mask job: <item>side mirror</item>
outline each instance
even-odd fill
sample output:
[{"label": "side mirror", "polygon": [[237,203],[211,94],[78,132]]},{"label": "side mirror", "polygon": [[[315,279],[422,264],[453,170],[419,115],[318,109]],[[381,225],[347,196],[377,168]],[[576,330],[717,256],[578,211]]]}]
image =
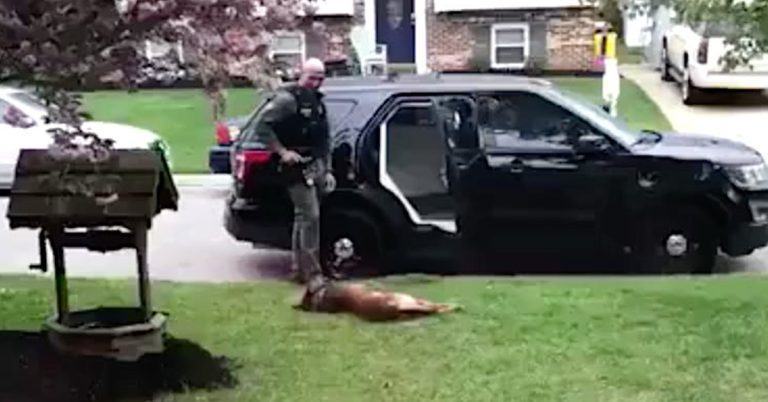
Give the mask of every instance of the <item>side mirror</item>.
[{"label": "side mirror", "polygon": [[586,134],[579,137],[575,146],[575,150],[579,153],[585,153],[589,154],[600,153],[604,153],[610,150],[611,146],[610,142],[603,136],[595,134]]}]

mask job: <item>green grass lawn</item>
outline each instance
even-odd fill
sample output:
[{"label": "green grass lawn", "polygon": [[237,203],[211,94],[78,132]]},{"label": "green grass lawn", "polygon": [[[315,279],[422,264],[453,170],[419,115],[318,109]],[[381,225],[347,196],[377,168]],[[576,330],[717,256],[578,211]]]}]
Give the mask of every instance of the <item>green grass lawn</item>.
[{"label": "green grass lawn", "polygon": [[[144,90],[133,94],[123,91],[98,91],[84,94],[85,108],[92,113],[94,119],[128,124],[152,130],[165,138],[170,143],[175,171],[182,173],[203,173],[208,171],[208,148],[215,143],[214,129],[209,102],[200,89],[174,89],[172,90]],[[257,100],[257,93],[255,89],[240,88],[229,90],[228,115],[235,116],[250,113]]]},{"label": "green grass lawn", "polygon": [[[154,299],[159,310],[170,312],[170,335],[199,346],[168,359],[176,363],[162,366],[161,376],[172,376],[178,371],[217,371],[206,368],[200,351],[232,359],[228,367],[237,385],[199,389],[204,383],[181,384],[176,391],[160,391],[156,401],[642,401],[768,401],[768,278],[735,275],[727,277],[678,278],[522,279],[466,278],[432,280],[417,276],[382,280],[386,286],[438,301],[457,302],[465,308],[462,312],[406,323],[370,324],[348,316],[300,313],[289,308],[299,290],[282,282],[221,285],[154,283]],[[9,390],[48,384],[55,374],[71,394],[98,381],[97,391],[116,392],[154,372],[140,372],[136,378],[116,378],[108,370],[87,379],[84,374],[94,361],[70,362],[66,372],[49,373],[50,378],[20,378],[16,372],[41,365],[20,352],[23,348],[8,342],[8,331],[37,331],[52,307],[53,280],[2,276],[0,288],[0,354],[4,348],[6,359],[0,369],[0,400],[22,400]],[[129,303],[134,300],[134,283],[123,281],[77,280],[72,282],[72,303],[78,307]],[[59,367],[50,360],[45,367]]]},{"label": "green grass lawn", "polygon": [[617,52],[616,56],[620,64],[641,64],[644,60],[644,48],[640,47],[628,47],[624,45],[623,40],[619,40],[619,42],[617,45]]},{"label": "green grass lawn", "polygon": [[[215,141],[213,125],[209,105],[201,90],[189,89],[175,90],[147,90],[131,94],[120,91],[99,91],[84,94],[85,108],[98,120],[119,122],[149,129],[156,132],[165,138],[171,146],[174,168],[178,173],[204,173],[208,171],[207,161],[208,149]],[[620,113],[632,127],[664,130],[672,127],[657,107],[637,85],[625,80],[622,83],[622,93],[619,105]],[[597,103],[601,103],[601,80],[597,78],[566,78],[558,77],[552,79],[557,85],[583,95]],[[249,113],[255,105],[258,96],[255,90],[240,88],[229,90],[228,115],[235,116]]]}]

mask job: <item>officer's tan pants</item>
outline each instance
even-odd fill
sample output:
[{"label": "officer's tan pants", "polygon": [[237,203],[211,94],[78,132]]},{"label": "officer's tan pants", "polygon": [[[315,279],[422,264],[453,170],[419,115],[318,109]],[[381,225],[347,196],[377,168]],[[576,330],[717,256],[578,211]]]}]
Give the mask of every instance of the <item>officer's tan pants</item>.
[{"label": "officer's tan pants", "polygon": [[313,183],[297,183],[287,187],[294,206],[294,217],[292,239],[293,263],[291,268],[308,282],[313,278],[322,275],[322,269],[320,263],[320,200],[321,190],[324,186],[325,170],[322,163],[318,161],[308,176],[312,179]]}]

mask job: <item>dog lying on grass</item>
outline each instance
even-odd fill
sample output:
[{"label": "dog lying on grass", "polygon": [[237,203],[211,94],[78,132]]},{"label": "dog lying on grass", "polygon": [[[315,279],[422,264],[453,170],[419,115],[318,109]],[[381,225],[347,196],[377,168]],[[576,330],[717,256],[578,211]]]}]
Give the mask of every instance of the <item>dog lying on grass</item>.
[{"label": "dog lying on grass", "polygon": [[347,284],[332,282],[322,282],[309,285],[304,293],[300,302],[294,308],[306,311],[332,313],[350,313],[366,321],[389,321],[411,319],[424,316],[454,311],[459,308],[454,305],[434,303],[402,293],[388,292],[373,289],[361,284]]}]

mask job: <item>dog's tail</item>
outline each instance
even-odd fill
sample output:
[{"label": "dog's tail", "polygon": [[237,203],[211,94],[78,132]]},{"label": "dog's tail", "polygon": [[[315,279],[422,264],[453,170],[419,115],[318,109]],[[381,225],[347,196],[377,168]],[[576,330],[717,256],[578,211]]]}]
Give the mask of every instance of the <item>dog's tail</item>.
[{"label": "dog's tail", "polygon": [[446,303],[442,303],[444,304],[438,304],[437,303],[435,312],[439,314],[441,313],[445,313],[462,311],[463,308],[460,305],[456,304]]},{"label": "dog's tail", "polygon": [[462,308],[457,304],[439,303],[423,302],[415,306],[401,306],[399,309],[400,313],[410,315],[425,315],[440,314],[458,311]]}]

